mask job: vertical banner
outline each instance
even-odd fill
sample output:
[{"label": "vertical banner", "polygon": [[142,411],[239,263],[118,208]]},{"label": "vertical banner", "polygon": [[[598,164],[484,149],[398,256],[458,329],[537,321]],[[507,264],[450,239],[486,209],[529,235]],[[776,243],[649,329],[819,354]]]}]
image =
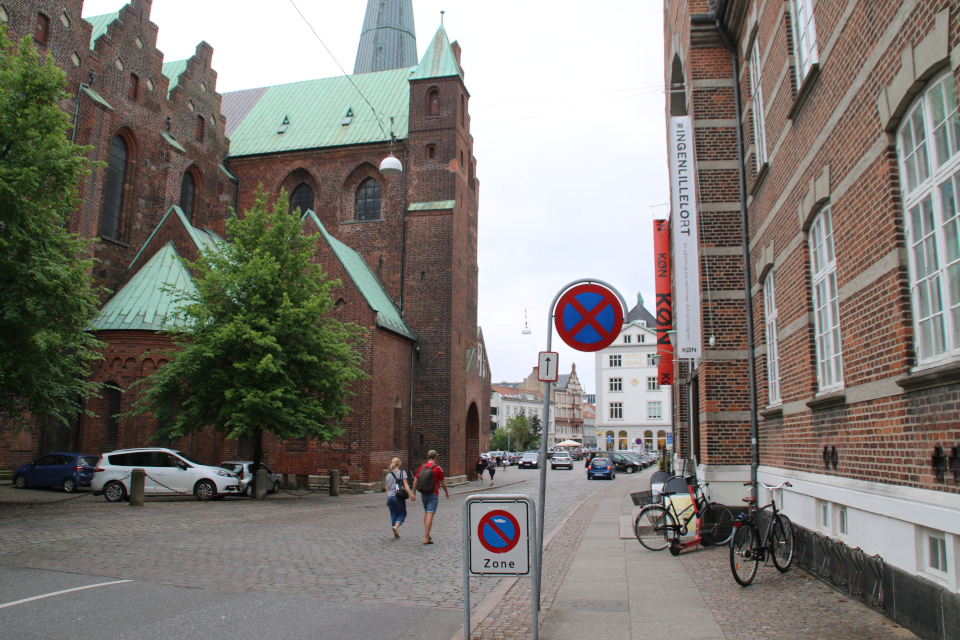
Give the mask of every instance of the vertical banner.
[{"label": "vertical banner", "polygon": [[656,299],[657,343],[661,358],[658,370],[658,379],[661,386],[673,384],[673,349],[667,332],[672,329],[673,323],[670,274],[669,245],[669,220],[654,220],[655,285]]},{"label": "vertical banner", "polygon": [[677,339],[677,356],[683,358],[701,358],[701,318],[695,157],[692,125],[690,116],[675,116],[670,118],[669,147],[674,256],[676,297],[673,301],[678,334]]}]

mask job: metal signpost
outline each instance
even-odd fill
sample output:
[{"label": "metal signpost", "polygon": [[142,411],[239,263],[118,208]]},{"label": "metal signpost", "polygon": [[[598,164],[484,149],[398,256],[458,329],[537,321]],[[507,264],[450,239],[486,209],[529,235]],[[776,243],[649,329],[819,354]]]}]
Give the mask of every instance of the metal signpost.
[{"label": "metal signpost", "polygon": [[[628,310],[625,300],[617,290],[606,282],[595,279],[580,279],[567,284],[557,294],[549,307],[546,352],[551,352],[554,323],[561,339],[569,346],[579,351],[594,352],[609,346],[618,336]],[[544,513],[548,446],[547,437],[549,424],[550,382],[544,382],[543,426],[541,430],[541,457],[539,503],[536,532],[536,570],[533,578],[535,611],[539,611],[540,605],[539,596],[542,577],[542,568]],[[538,624],[536,614],[532,626],[536,631]]]},{"label": "metal signpost", "polygon": [[463,540],[464,574],[464,640],[470,640],[470,594],[469,583],[470,575],[514,576],[519,577],[527,576],[532,578],[532,626],[533,640],[538,640],[538,620],[539,584],[536,578],[539,573],[539,555],[533,550],[536,528],[535,518],[536,506],[531,497],[521,494],[502,494],[482,496],[470,496],[463,503],[464,536]]}]

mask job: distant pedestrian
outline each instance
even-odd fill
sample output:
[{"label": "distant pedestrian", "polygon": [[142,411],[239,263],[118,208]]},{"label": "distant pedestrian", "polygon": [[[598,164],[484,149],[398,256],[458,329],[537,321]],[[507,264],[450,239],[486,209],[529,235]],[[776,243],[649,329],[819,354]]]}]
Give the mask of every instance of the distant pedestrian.
[{"label": "distant pedestrian", "polygon": [[490,459],[488,469],[490,477],[490,486],[494,486],[494,478],[497,468],[497,464],[495,459]]},{"label": "distant pedestrian", "polygon": [[506,467],[504,460],[502,456],[497,456],[496,459],[496,465],[505,469]]},{"label": "distant pedestrian", "polygon": [[405,520],[407,513],[406,500],[413,494],[408,481],[408,473],[400,468],[401,460],[395,456],[391,462],[386,480],[387,498],[387,505],[390,512],[391,522],[394,538],[399,538],[399,528]]},{"label": "distant pedestrian", "polygon": [[483,471],[487,468],[487,463],[481,455],[478,459],[475,465],[475,472],[476,472],[479,484],[482,486]]},{"label": "distant pedestrian", "polygon": [[449,491],[445,482],[442,469],[436,462],[438,455],[435,450],[429,450],[427,460],[418,470],[415,476],[415,488],[421,495],[421,499],[424,509],[424,545],[434,544],[430,533],[434,516],[436,512],[439,500],[439,488],[443,487],[447,500],[450,496]]}]

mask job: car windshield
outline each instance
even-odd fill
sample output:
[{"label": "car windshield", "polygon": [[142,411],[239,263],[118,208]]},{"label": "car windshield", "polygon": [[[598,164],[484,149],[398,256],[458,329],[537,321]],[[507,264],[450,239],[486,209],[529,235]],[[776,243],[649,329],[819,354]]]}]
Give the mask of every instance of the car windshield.
[{"label": "car windshield", "polygon": [[523,454],[523,459],[532,459],[538,457],[539,454],[533,453],[527,453]]},{"label": "car windshield", "polygon": [[80,457],[76,459],[76,464],[82,466],[88,466],[92,467],[96,465],[98,458],[91,456],[85,457]]},{"label": "car windshield", "polygon": [[608,458],[595,458],[591,461],[592,466],[609,466],[610,462]]}]

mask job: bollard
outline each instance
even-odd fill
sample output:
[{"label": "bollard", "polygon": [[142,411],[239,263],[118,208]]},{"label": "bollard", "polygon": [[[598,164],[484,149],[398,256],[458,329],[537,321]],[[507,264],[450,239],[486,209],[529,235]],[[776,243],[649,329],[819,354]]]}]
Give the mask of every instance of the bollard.
[{"label": "bollard", "polygon": [[286,488],[289,490],[299,490],[298,478],[296,474],[287,474],[286,479]]},{"label": "bollard", "polygon": [[141,468],[134,468],[131,473],[129,503],[130,506],[143,506],[144,502],[145,470]]},{"label": "bollard", "polygon": [[255,482],[254,489],[254,499],[261,500],[265,499],[267,495],[268,489],[271,485],[270,479],[266,470],[261,468],[256,473],[254,481]]},{"label": "bollard", "polygon": [[336,497],[340,495],[340,474],[338,470],[330,470],[329,489],[329,496]]}]

